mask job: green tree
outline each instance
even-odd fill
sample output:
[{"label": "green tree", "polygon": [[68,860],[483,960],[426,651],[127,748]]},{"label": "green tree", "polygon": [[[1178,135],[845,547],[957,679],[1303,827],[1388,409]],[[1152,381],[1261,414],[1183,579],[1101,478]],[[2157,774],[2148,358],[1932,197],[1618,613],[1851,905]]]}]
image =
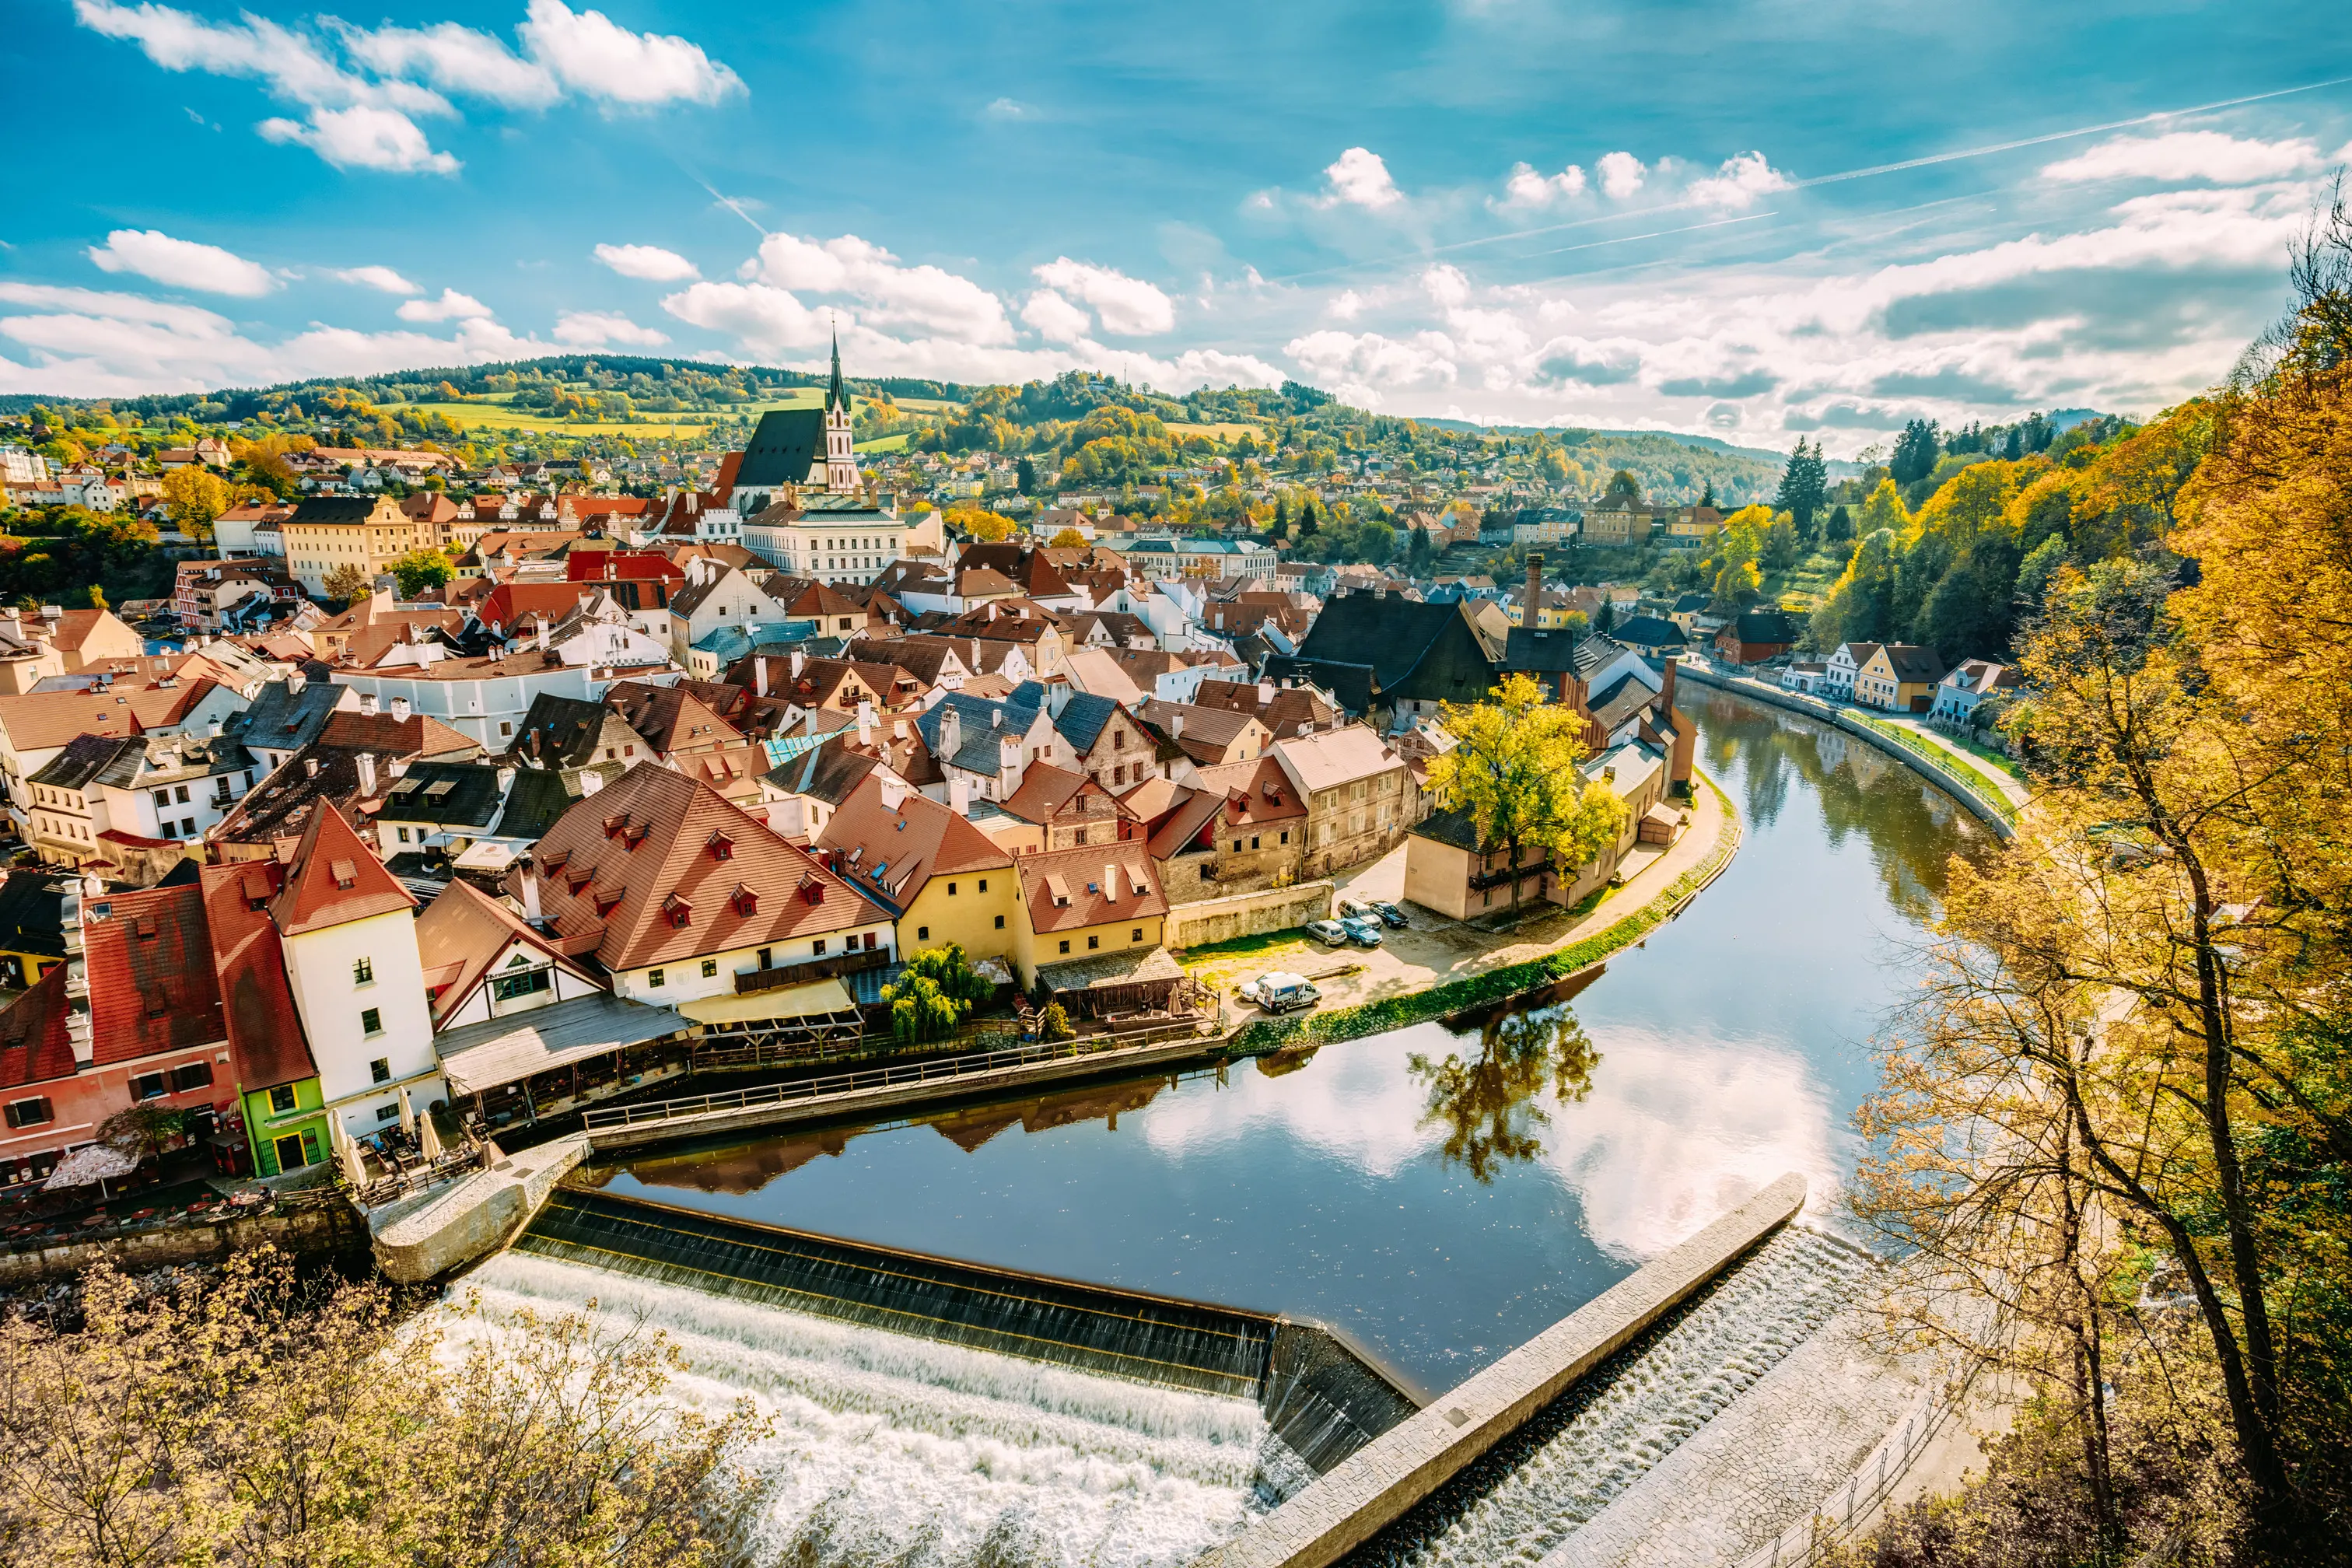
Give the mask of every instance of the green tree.
[{"label": "green tree", "polygon": [[324,574],[323,585],[327,597],[347,602],[365,596],[371,592],[372,581],[368,574],[357,564],[346,563],[336,566]]},{"label": "green tree", "polygon": [[1622,498],[1637,503],[1642,500],[1642,491],[1639,479],[1630,469],[1619,468],[1612,475],[1607,485],[1606,495],[1612,498]]},{"label": "green tree", "polygon": [[455,574],[455,568],[448,556],[441,550],[421,547],[399,556],[389,564],[402,599],[414,601],[451,581]]},{"label": "green tree", "polygon": [[889,1007],[894,1038],[902,1044],[917,1044],[951,1036],[977,1004],[990,999],[994,988],[973,970],[960,944],[950,943],[946,947],[921,951],[910,960],[898,980],[882,989],[882,1002]]},{"label": "green tree", "polygon": [[1814,514],[1825,501],[1827,488],[1825,461],[1818,444],[1810,447],[1802,437],[1795,445],[1780,479],[1774,506],[1791,514],[1798,534],[1808,539],[1812,535]]},{"label": "green tree", "polygon": [[1889,462],[1889,471],[1895,484],[1906,487],[1927,478],[1933,470],[1940,455],[1940,438],[1936,422],[1916,418],[1908,422],[1897,439]]},{"label": "green tree", "polygon": [[1605,782],[1587,780],[1577,766],[1590,752],[1583,738],[1584,721],[1573,709],[1548,701],[1543,687],[1528,676],[1510,674],[1487,700],[1469,706],[1443,705],[1441,721],[1458,744],[1429,763],[1431,787],[1443,808],[1467,814],[1483,856],[1502,849],[1509,855],[1513,904],[1518,902],[1522,859],[1528,849],[1544,851],[1564,877],[1589,862],[1622,830],[1627,807]]},{"label": "green tree", "polygon": [[1825,536],[1830,542],[1842,543],[1851,541],[1854,535],[1854,527],[1851,512],[1845,505],[1840,504],[1832,510],[1825,530]]}]

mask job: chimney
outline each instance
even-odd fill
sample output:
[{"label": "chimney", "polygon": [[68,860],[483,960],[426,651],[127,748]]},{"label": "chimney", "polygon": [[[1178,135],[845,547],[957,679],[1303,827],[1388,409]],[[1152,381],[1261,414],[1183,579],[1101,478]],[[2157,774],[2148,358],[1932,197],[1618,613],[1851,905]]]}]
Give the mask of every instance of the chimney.
[{"label": "chimney", "polygon": [[1118,896],[1119,879],[1119,868],[1115,864],[1106,864],[1102,869],[1102,892],[1106,902],[1115,902]]},{"label": "chimney", "polygon": [[317,777],[320,770],[320,762],[316,757],[305,759],[305,777],[313,778]]},{"label": "chimney", "polygon": [[396,721],[404,722],[410,715],[410,704],[408,699],[401,696],[395,696],[391,700],[389,706],[391,715]]},{"label": "chimney", "polygon": [[1527,597],[1522,624],[1525,628],[1533,629],[1540,626],[1539,612],[1541,593],[1543,556],[1539,552],[1528,554],[1527,567]]},{"label": "chimney", "polygon": [[1270,706],[1275,699],[1276,689],[1271,681],[1261,680],[1256,687],[1256,701],[1262,709]]},{"label": "chimney", "polygon": [[886,811],[895,814],[899,811],[908,791],[906,783],[894,776],[884,776],[880,781],[881,800]]},{"label": "chimney", "polygon": [[535,866],[525,866],[520,879],[522,904],[526,919],[536,924],[542,920],[538,874]]},{"label": "chimney", "polygon": [[361,795],[364,797],[372,797],[376,795],[377,777],[376,760],[373,752],[362,752],[355,759]]},{"label": "chimney", "polygon": [[874,707],[871,702],[860,700],[857,710],[857,733],[858,744],[862,747],[871,744],[876,718]]},{"label": "chimney", "polygon": [[1181,740],[1183,732],[1184,721],[1184,715],[1180,711],[1171,715],[1170,725],[1171,739]]},{"label": "chimney", "polygon": [[757,695],[763,698],[769,695],[768,660],[766,657],[755,654],[753,658],[755,691]]},{"label": "chimney", "polygon": [[1673,710],[1676,688],[1677,659],[1670,656],[1664,660],[1661,700],[1662,708],[1670,713]]},{"label": "chimney", "polygon": [[961,739],[961,721],[958,710],[951,704],[945,707],[940,718],[939,731],[940,739],[940,752],[942,758],[951,760],[960,752]]},{"label": "chimney", "polygon": [[518,772],[514,766],[500,766],[497,772],[497,787],[502,798],[511,790]]},{"label": "chimney", "polygon": [[970,801],[970,784],[965,778],[956,777],[950,781],[950,803],[952,810],[957,816],[969,817]]},{"label": "chimney", "polygon": [[804,651],[797,648],[792,652],[790,666],[793,677],[796,679],[801,675],[804,668],[806,659]]}]

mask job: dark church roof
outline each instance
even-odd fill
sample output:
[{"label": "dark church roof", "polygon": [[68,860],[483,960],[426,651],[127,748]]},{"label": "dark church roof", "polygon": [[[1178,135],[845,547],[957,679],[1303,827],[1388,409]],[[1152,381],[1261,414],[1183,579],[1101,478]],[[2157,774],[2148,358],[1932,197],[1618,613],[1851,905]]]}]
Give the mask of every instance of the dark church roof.
[{"label": "dark church roof", "polygon": [[1328,602],[1296,655],[1267,659],[1267,675],[1297,675],[1332,691],[1350,712],[1360,714],[1375,704],[1411,700],[1472,703],[1481,700],[1494,681],[1494,668],[1463,604],[1424,604],[1393,595],[1348,594]]},{"label": "dark church roof", "polygon": [[823,446],[824,412],[820,406],[772,409],[762,416],[746,447],[733,481],[737,489],[773,489],[787,483],[804,484]]}]

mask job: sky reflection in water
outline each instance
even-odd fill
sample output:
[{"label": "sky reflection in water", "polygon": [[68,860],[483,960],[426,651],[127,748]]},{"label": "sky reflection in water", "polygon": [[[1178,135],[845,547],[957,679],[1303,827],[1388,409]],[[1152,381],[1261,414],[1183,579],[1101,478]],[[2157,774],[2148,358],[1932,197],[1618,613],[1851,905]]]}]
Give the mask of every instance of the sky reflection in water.
[{"label": "sky reflection in water", "polygon": [[[896,1246],[1323,1319],[1345,1325],[1424,1384],[1442,1389],[1523,1341],[1765,1181],[1793,1169],[1813,1184],[1817,1217],[1855,1154],[1849,1116],[1874,1077],[1864,1043],[1903,988],[1901,961],[1932,910],[1948,854],[1984,842],[1980,829],[1895,763],[1832,731],[1697,691],[1705,764],[1741,807],[1748,835],[1730,870],[1685,913],[1559,1007],[1456,1037],[1435,1024],[1219,1072],[1099,1087],[868,1131],[844,1131],[639,1162],[610,1177],[614,1190]],[[1437,1063],[1455,1058],[1454,1118],[1429,1114]]]}]

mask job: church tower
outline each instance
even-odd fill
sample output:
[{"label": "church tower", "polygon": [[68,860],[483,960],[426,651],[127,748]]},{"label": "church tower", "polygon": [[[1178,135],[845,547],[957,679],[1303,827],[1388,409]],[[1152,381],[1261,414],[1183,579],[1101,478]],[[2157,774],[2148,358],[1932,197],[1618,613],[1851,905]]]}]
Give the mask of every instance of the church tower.
[{"label": "church tower", "polygon": [[825,397],[824,423],[825,447],[824,489],[838,495],[856,492],[859,482],[853,447],[851,401],[844,386],[836,331],[833,341],[831,376]]}]

